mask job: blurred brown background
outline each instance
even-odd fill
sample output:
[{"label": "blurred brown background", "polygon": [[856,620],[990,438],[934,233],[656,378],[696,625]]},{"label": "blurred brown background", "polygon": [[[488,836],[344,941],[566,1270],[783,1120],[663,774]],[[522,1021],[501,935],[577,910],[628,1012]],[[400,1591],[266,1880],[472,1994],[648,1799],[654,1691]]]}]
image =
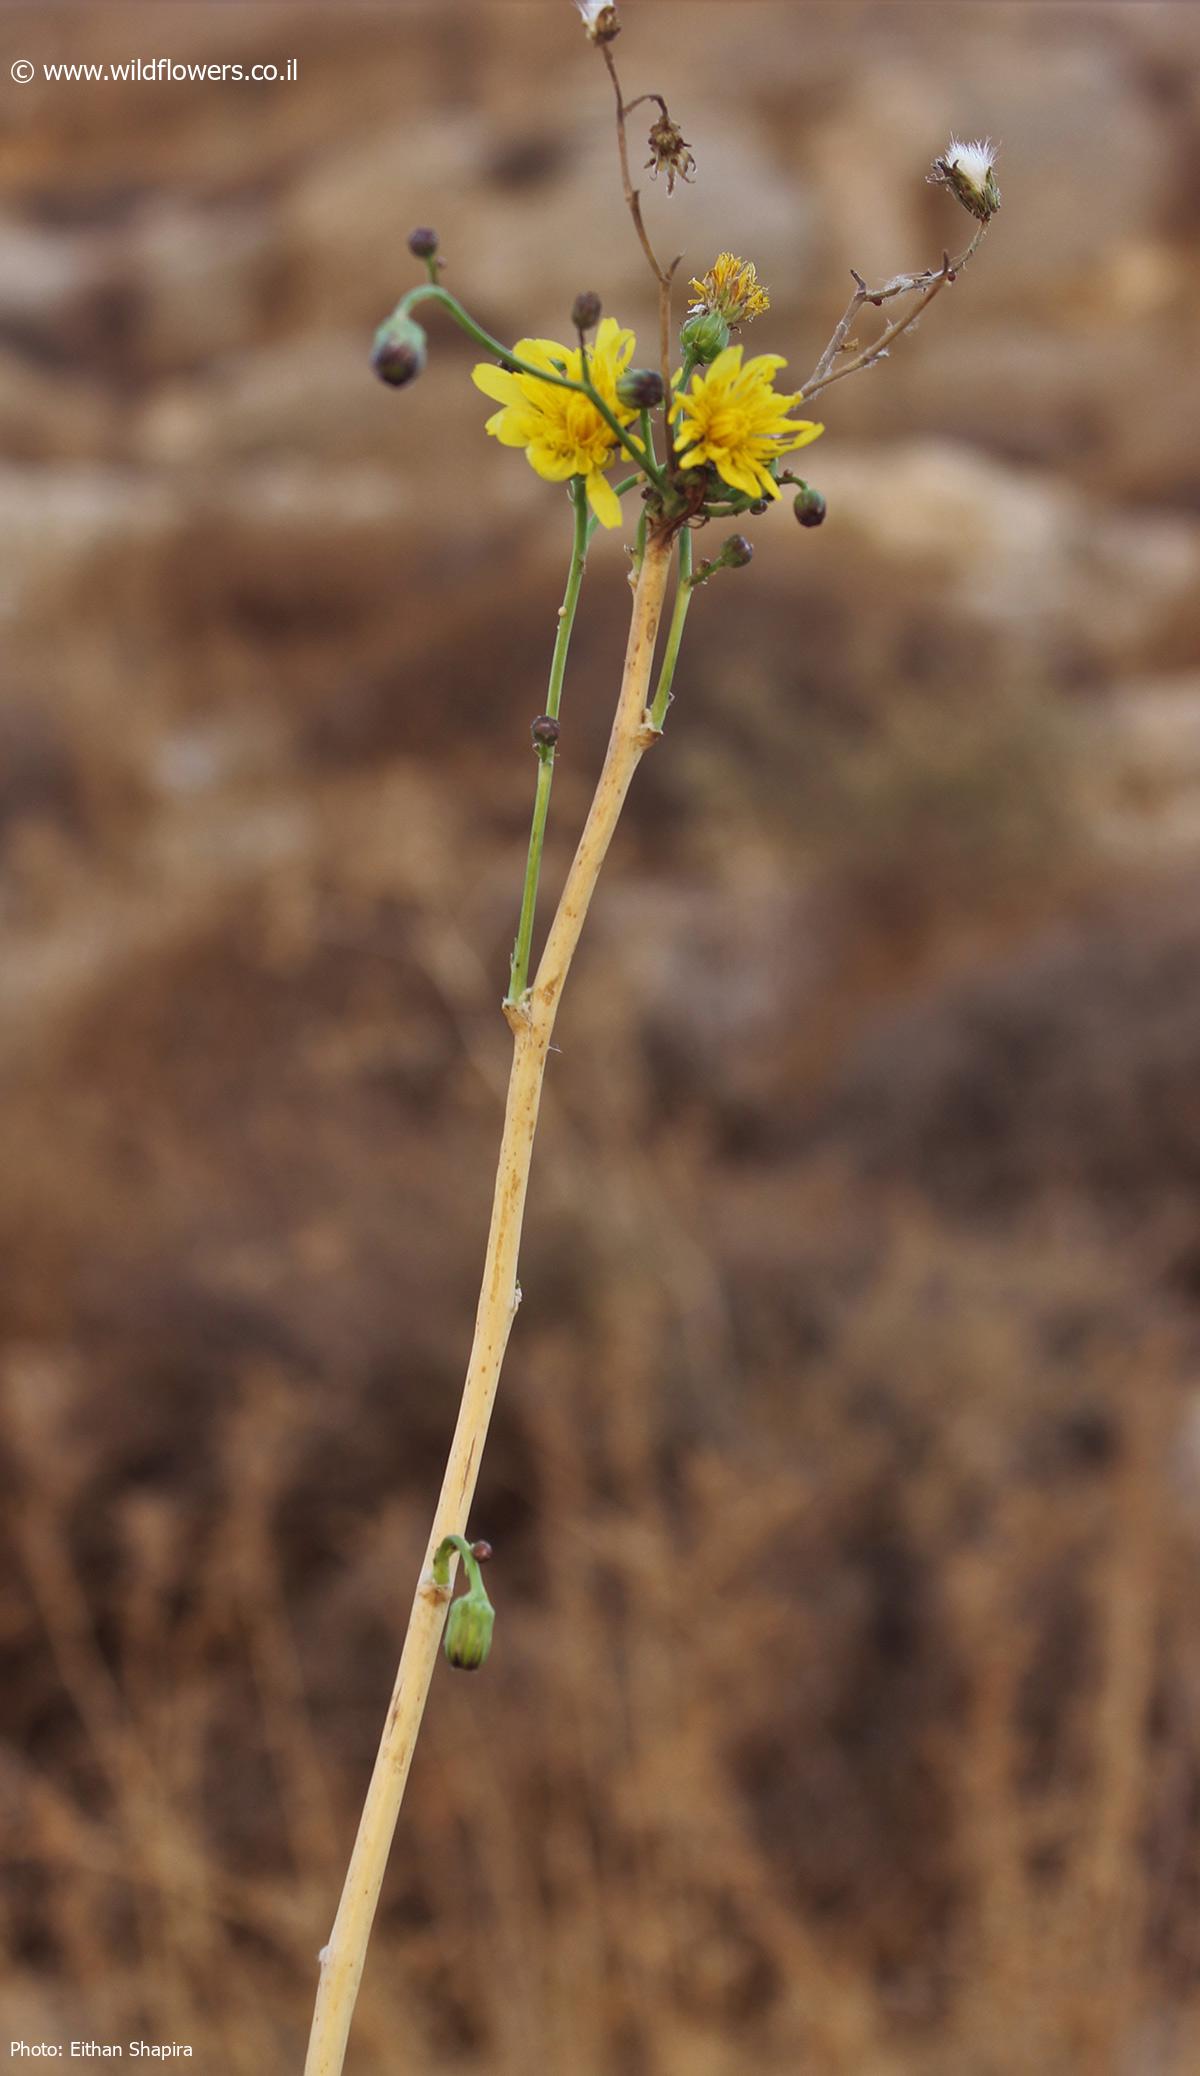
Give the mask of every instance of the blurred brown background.
[{"label": "blurred brown background", "polygon": [[[1200,14],[1185,5],[791,5],[788,0],[626,0],[625,89],[665,91],[699,160],[694,189],[648,193],[653,232],[697,272],[725,245],[755,259],[774,301],[749,342],[808,372],[859,268],[872,277],[934,261],[971,226],[923,173],[952,130],[1000,138],[1003,214],[977,262],[884,367],[830,391],[806,470],[830,500],[826,527],[802,534],[784,504],[757,527],[754,567],[699,594],[665,744],[640,773],[560,1021],[523,1260],[524,1295],[472,1526],[496,1544],[497,1648],[480,1681],[437,1678],[365,1983],[349,2067],[362,2076],[1176,2075],[1200,2067],[1200,1422],[1193,1378],[1200,1285],[1200,430]],[[561,333],[580,287],[651,338],[649,286],[618,198],[607,82],[566,0],[427,5],[6,7],[0,234],[0,993],[5,2039],[179,2039],[209,2071],[294,2072],[454,1413],[483,1242],[509,1040],[499,1014],[533,786],[530,750],[569,541],[565,499],[484,435],[469,346],[436,317],[420,386],[389,394],[366,369],[370,330],[418,273],[403,244],[414,221],[439,226],[452,284],[498,334]],[[620,542],[597,542],[569,679],[547,883],[562,875],[606,734],[627,610]],[[300,63],[295,85],[11,83],[8,64],[159,57]]]}]

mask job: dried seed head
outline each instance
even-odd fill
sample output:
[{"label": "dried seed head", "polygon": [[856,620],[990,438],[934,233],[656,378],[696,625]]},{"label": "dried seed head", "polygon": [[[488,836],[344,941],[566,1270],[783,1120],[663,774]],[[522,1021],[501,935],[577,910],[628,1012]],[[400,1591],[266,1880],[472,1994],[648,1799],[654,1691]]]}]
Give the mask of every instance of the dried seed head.
[{"label": "dried seed head", "polygon": [[979,140],[967,144],[953,137],[944,154],[935,160],[928,178],[931,183],[949,186],[962,205],[980,221],[986,223],[999,209],[1001,198],[994,171],[996,153],[990,140]]},{"label": "dried seed head", "polygon": [[655,178],[660,170],[666,171],[668,195],[673,193],[676,178],[689,182],[695,170],[695,158],[681,132],[663,106],[661,114],[650,130],[647,141],[652,155],[645,163]]}]

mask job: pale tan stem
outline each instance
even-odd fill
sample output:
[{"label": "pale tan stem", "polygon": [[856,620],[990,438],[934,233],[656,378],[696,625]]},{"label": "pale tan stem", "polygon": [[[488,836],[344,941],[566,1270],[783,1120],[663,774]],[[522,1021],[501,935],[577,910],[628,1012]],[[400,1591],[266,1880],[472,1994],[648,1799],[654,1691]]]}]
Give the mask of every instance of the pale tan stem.
[{"label": "pale tan stem", "polygon": [[304,2076],[340,2076],[370,1932],[436,1659],[451,1587],[438,1588],[430,1573],[433,1553],[447,1535],[464,1535],[507,1342],[520,1297],[517,1275],[519,1245],[545,1066],[559,1001],[597,879],[634,772],[644,751],[658,736],[647,725],[646,706],[657,634],[671,557],[671,537],[651,531],[638,580],[619,702],[601,775],[534,981],[523,1001],[506,1009],[514,1034],[514,1049],[483,1278],[464,1392],[391,1702],[329,1943],[325,1948]]}]

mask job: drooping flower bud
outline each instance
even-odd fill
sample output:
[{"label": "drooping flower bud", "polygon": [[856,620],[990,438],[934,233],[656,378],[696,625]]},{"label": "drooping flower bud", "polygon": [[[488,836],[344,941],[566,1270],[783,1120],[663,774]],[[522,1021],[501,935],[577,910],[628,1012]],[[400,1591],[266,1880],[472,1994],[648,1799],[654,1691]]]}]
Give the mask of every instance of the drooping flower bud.
[{"label": "drooping flower bud", "polygon": [[449,1564],[454,1551],[461,1557],[468,1579],[468,1591],[450,1605],[444,1633],[444,1649],[448,1662],[457,1669],[478,1670],[486,1660],[492,1641],[494,1613],[479,1570],[480,1562],[491,1555],[491,1546],[485,1543],[468,1544],[462,1536],[453,1533],[442,1540],[434,1554],[431,1567],[431,1585],[444,1594],[450,1587]]},{"label": "drooping flower bud", "polygon": [[805,482],[799,489],[793,503],[793,508],[796,518],[803,527],[810,528],[820,526],[826,517],[826,500],[820,492]]},{"label": "drooping flower bud", "polygon": [[981,222],[986,223],[999,209],[1001,198],[994,171],[995,153],[990,140],[980,140],[967,144],[953,137],[944,154],[935,160],[928,178],[931,183],[949,186],[963,206]]},{"label": "drooping flower bud", "polygon": [[439,245],[438,233],[434,229],[427,227],[416,227],[410,233],[408,239],[408,248],[415,257],[428,260],[436,255]]},{"label": "drooping flower bud", "polygon": [[728,346],[730,335],[728,323],[720,313],[711,310],[702,314],[689,317],[682,326],[680,335],[681,345],[686,356],[696,363],[709,364]]},{"label": "drooping flower bud", "polygon": [[627,406],[639,409],[654,409],[662,402],[664,393],[662,376],[655,370],[632,368],[619,377],[615,390],[620,401]]},{"label": "drooping flower bud", "polygon": [[611,0],[575,0],[587,34],[594,43],[600,44],[612,41],[620,32],[620,24],[616,7]]},{"label": "drooping flower bud", "polygon": [[602,303],[598,294],[593,291],[584,291],[577,296],[572,307],[571,321],[577,331],[584,332],[592,330],[599,323],[602,312]]},{"label": "drooping flower bud", "polygon": [[481,1585],[477,1591],[474,1587],[451,1604],[444,1634],[444,1651],[449,1664],[456,1669],[477,1670],[484,1664],[490,1650],[494,1623],[494,1611]]},{"label": "drooping flower bud", "polygon": [[380,325],[375,335],[370,359],[372,367],[381,380],[395,387],[406,386],[420,374],[427,361],[427,341],[425,332],[411,317],[394,315]]}]

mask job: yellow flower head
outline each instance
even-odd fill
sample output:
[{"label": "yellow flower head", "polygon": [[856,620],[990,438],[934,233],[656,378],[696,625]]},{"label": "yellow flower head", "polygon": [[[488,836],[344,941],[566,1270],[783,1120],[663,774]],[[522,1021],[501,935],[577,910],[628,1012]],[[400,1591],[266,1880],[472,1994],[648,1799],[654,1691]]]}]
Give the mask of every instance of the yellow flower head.
[{"label": "yellow flower head", "polygon": [[[536,375],[508,372],[489,362],[474,367],[472,379],[479,390],[503,406],[486,421],[486,430],[506,446],[523,447],[531,467],[546,480],[562,482],[578,474],[585,479],[588,502],[601,525],[615,528],[621,521],[620,501],[603,473],[619,451],[613,430],[588,396],[541,381]],[[600,322],[587,362],[591,383],[620,424],[627,425],[637,417],[637,411],[620,403],[616,384],[632,360],[635,336],[607,317]],[[574,381],[582,380],[582,351],[547,340],[526,338],[515,343],[514,357]]]},{"label": "yellow flower head", "polygon": [[768,465],[778,457],[814,441],[824,429],[821,424],[786,416],[800,396],[778,394],[773,387],[774,373],[787,364],[779,355],[760,355],[743,364],[743,347],[738,345],[726,347],[707,368],[696,371],[689,390],[678,393],[673,409],[677,463],[682,470],[712,463],[723,481],[732,489],[755,499],[780,495]]},{"label": "yellow flower head", "polygon": [[689,285],[695,298],[689,305],[689,316],[716,312],[731,326],[752,320],[770,307],[768,294],[758,281],[755,264],[742,260],[729,251],[720,254],[704,277],[692,279]]}]

